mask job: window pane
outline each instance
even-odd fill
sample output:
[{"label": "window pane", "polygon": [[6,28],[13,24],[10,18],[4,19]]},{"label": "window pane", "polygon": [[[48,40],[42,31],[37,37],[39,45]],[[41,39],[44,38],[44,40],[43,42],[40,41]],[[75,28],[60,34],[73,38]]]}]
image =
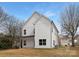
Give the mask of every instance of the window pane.
[{"label": "window pane", "polygon": [[42,43],[42,39],[41,39],[38,41]]},{"label": "window pane", "polygon": [[39,43],[39,45],[42,45],[42,43]]},{"label": "window pane", "polygon": [[46,42],[46,39],[43,39],[43,42]]},{"label": "window pane", "polygon": [[24,45],[26,45],[26,40],[24,40]]},{"label": "window pane", "polygon": [[43,45],[46,45],[46,43],[43,43]]},{"label": "window pane", "polygon": [[24,36],[26,34],[26,30],[24,30]]},{"label": "window pane", "polygon": [[42,39],[39,40],[39,45],[42,45]]},{"label": "window pane", "polygon": [[43,45],[46,45],[46,39],[43,39]]}]

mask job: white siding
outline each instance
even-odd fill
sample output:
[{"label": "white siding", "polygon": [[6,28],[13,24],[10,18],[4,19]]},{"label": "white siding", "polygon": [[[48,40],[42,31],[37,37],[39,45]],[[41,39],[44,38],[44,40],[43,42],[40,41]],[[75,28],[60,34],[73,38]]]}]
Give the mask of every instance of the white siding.
[{"label": "white siding", "polygon": [[[35,48],[50,48],[54,47],[53,44],[53,40],[55,40],[55,45],[59,44],[58,43],[58,35],[57,31],[54,26],[54,25],[50,23],[52,22],[48,21],[50,20],[46,18],[42,16],[41,16],[37,13],[34,13],[32,16],[23,27],[22,30],[22,36],[29,36],[33,35],[36,37],[34,38],[35,40],[34,44],[35,42]],[[46,45],[44,45],[40,46],[39,43],[39,39],[46,39]],[[26,29],[26,35],[24,35],[24,29]],[[34,30],[35,28],[35,32],[34,34]],[[53,33],[52,31],[53,28]],[[39,21],[38,22],[38,20],[39,20]],[[35,23],[36,22],[38,23]]]},{"label": "white siding", "polygon": [[[51,26],[49,21],[42,17],[41,20],[38,21],[35,26],[35,48],[50,48],[51,46],[51,33],[50,29],[51,31]],[[46,39],[46,45],[44,46],[40,46],[39,43],[39,39]]]},{"label": "white siding", "polygon": [[[22,48],[34,48],[34,43],[35,45],[34,41],[34,37],[25,37],[27,38],[22,38]],[[26,45],[24,45],[24,40],[26,40]]]},{"label": "white siding", "polygon": [[[39,15],[36,13],[34,13],[30,19],[26,21],[29,21],[23,26],[22,31],[22,36],[27,36],[34,35],[34,23],[39,19]],[[26,29],[26,35],[24,35],[24,29]]]},{"label": "white siding", "polygon": [[54,26],[53,27],[52,37],[52,47],[55,47],[53,44],[54,43],[53,40],[55,41],[55,45],[58,45],[58,34]]}]

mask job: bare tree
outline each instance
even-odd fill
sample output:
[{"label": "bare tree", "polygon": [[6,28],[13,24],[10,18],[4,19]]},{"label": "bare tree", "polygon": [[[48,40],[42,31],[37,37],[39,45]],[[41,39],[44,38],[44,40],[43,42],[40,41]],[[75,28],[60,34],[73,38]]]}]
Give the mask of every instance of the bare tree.
[{"label": "bare tree", "polygon": [[7,17],[7,20],[5,21],[3,27],[4,25],[5,31],[8,35],[9,35],[13,37],[17,36],[21,36],[21,30],[23,23],[23,22],[19,20],[12,16]]},{"label": "bare tree", "polygon": [[21,37],[22,32],[21,34],[22,30],[22,29],[24,22],[25,21],[19,20],[18,20],[16,28],[18,29],[16,29],[17,33],[16,35],[20,37]]},{"label": "bare tree", "polygon": [[[19,20],[12,16],[8,16],[6,21],[3,23],[5,24],[3,24],[6,35],[10,36],[12,40],[13,45],[15,40],[16,41],[21,41],[19,40],[21,39],[18,40],[18,39],[16,40],[17,36],[19,38],[21,37],[21,30],[23,23],[23,22]],[[16,42],[15,44],[17,45]]]},{"label": "bare tree", "polygon": [[6,14],[2,7],[0,7],[0,30],[2,30],[2,23],[6,20],[8,15]]},{"label": "bare tree", "polygon": [[[17,19],[16,18],[16,17],[8,15],[9,14],[6,14],[2,8],[1,6],[0,8],[0,31],[4,31],[5,34],[9,36],[12,41],[12,45],[14,42],[15,41],[16,41],[16,37],[17,37],[21,38],[19,37],[21,37],[21,30],[23,23],[22,19],[21,21]],[[18,38],[17,39],[17,41],[21,41],[19,40],[21,39],[18,40]]]},{"label": "bare tree", "polygon": [[16,23],[15,25],[16,22],[14,17],[12,16],[8,16],[6,21],[3,23],[4,29],[7,34],[11,36],[15,35],[14,34],[13,32],[15,32],[15,27]]},{"label": "bare tree", "polygon": [[72,43],[72,47],[76,46],[74,44],[74,39],[76,38],[73,38],[77,35],[76,34],[79,24],[79,6],[73,4],[71,5],[70,5],[66,7],[65,8],[63,12],[62,11],[61,16],[60,20],[61,18],[61,23],[62,29],[66,34],[71,35]]},{"label": "bare tree", "polygon": [[21,21],[18,21],[17,26],[16,33],[17,31],[16,36],[17,34],[18,38],[16,41],[16,46],[20,48],[21,44],[21,41],[22,29],[24,23],[22,19]]}]

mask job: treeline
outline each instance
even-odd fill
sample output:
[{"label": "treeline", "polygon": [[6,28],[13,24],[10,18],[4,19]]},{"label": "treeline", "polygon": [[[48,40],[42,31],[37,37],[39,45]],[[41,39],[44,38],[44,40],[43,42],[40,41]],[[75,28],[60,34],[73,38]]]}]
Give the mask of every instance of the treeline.
[{"label": "treeline", "polygon": [[[16,45],[19,44],[16,42],[21,40],[17,38],[20,38],[21,34],[21,29],[23,25],[23,21],[18,19],[17,18],[6,13],[5,10],[4,11],[2,7],[0,7],[0,32],[4,32],[0,34],[0,49],[10,48],[14,48],[17,46],[17,48],[19,45],[18,46]],[[14,47],[14,45],[15,45],[15,46]]]}]

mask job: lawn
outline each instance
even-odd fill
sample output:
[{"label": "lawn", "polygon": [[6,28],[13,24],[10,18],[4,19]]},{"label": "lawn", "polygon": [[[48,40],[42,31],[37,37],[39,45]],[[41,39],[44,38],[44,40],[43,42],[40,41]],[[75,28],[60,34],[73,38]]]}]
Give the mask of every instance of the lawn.
[{"label": "lawn", "polygon": [[19,49],[10,49],[4,50],[0,50],[0,56],[4,56],[7,57],[5,56],[11,57],[15,56],[16,57],[22,57],[20,56],[26,57],[24,56],[28,57],[26,56],[31,57],[41,57],[39,56],[44,57],[51,57],[56,56],[54,57],[59,56],[79,56],[79,47],[71,48],[67,48],[69,47],[65,48],[58,48],[44,49],[40,49],[32,48],[34,49],[30,48],[27,48],[23,49],[25,48]]}]

